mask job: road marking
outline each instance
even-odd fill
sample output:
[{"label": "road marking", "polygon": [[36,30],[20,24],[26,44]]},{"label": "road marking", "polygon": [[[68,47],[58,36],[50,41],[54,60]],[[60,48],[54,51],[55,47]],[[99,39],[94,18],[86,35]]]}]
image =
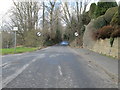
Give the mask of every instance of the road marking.
[{"label": "road marking", "polygon": [[2,55],[2,58],[7,57],[16,56],[20,56],[24,54],[24,53],[20,54],[12,54],[6,55]]},{"label": "road marking", "polygon": [[3,57],[6,57],[2,55],[1,57],[0,55],[1,59]]},{"label": "road marking", "polygon": [[12,63],[7,63],[3,65],[2,64],[2,69],[5,68],[9,67],[11,64]]},{"label": "road marking", "polygon": [[39,60],[39,59],[44,57],[45,55],[42,54],[42,56],[37,57],[27,64],[22,67],[22,68],[17,71],[15,71],[17,72],[12,75],[8,77],[2,82],[2,86],[3,88],[10,82],[20,74],[31,64],[37,60]]},{"label": "road marking", "polygon": [[89,64],[88,65],[88,66],[94,69],[94,66],[93,66]]},{"label": "road marking", "polygon": [[[9,62],[5,63],[4,63],[0,65],[0,67],[6,68],[8,66],[17,61],[7,61]],[[18,57],[16,60],[18,61],[19,60],[23,58],[29,57],[31,56],[25,56],[21,57]],[[42,54],[40,58],[44,56]]]},{"label": "road marking", "polygon": [[57,54],[53,55],[48,56],[51,58],[59,56],[61,54]]},{"label": "road marking", "polygon": [[1,64],[0,67],[4,67],[8,65],[9,64],[11,63],[9,62],[7,63]]},{"label": "road marking", "polygon": [[26,65],[24,65],[23,68],[22,68],[18,71],[12,75],[6,78],[3,82],[3,87],[4,87],[11,81],[21,73],[24,71],[22,70],[24,70],[30,65],[28,64]]},{"label": "road marking", "polygon": [[58,65],[59,74],[62,76],[63,75],[61,69],[60,65],[59,67]]}]

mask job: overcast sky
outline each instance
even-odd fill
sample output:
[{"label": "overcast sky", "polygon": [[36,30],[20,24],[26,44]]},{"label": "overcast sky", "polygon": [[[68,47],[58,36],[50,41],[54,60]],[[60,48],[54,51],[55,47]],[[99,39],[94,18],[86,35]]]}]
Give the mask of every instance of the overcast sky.
[{"label": "overcast sky", "polygon": [[[8,9],[12,6],[12,0],[0,0],[0,16],[6,13]],[[120,0],[116,0],[118,3]],[[93,0],[95,1],[97,0]],[[40,0],[40,1],[41,1],[42,0]],[[73,0],[71,0],[71,1],[72,1]]]}]

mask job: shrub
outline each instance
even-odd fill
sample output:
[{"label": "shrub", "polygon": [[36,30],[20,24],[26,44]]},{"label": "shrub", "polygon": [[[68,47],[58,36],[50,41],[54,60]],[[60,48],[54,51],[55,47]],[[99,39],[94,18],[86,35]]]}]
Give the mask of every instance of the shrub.
[{"label": "shrub", "polygon": [[111,37],[116,38],[116,37],[120,37],[120,28],[119,28],[115,30],[114,31],[111,35]]},{"label": "shrub", "polygon": [[113,17],[111,21],[111,25],[117,26],[116,25],[120,26],[120,5],[117,9],[117,10]]},{"label": "shrub", "polygon": [[91,19],[95,18],[95,13],[96,7],[96,3],[92,3],[90,7],[89,14],[89,16]]},{"label": "shrub", "polygon": [[107,24],[111,24],[110,23],[113,17],[118,10],[118,7],[112,7],[114,8],[109,8],[106,12],[104,16],[105,20],[106,20]]},{"label": "shrub", "polygon": [[102,28],[98,30],[98,39],[99,39],[102,38],[100,39],[110,38],[111,35],[114,30],[115,29],[111,26],[106,26],[102,27]]},{"label": "shrub", "polygon": [[105,14],[105,13],[108,9],[112,7],[116,7],[117,5],[116,1],[114,0],[114,2],[100,2],[100,0],[97,4],[96,12],[95,13],[96,17],[98,17]]},{"label": "shrub", "polygon": [[119,1],[118,13],[118,18],[119,16],[118,21],[118,25],[120,25],[120,3]]},{"label": "shrub", "polygon": [[111,37],[110,40],[110,44],[112,48],[114,42],[114,38]]},{"label": "shrub", "polygon": [[14,46],[14,33],[9,33],[6,31],[2,31],[2,39],[0,36],[2,43],[2,48],[10,48]]},{"label": "shrub", "polygon": [[37,31],[33,30],[31,30],[27,32],[25,39],[25,45],[23,46],[30,47],[36,47],[40,45],[40,41],[42,41],[39,39],[41,38],[36,35]]},{"label": "shrub", "polygon": [[116,12],[112,19],[110,23],[112,26],[118,25],[119,15],[118,17],[118,12]]},{"label": "shrub", "polygon": [[102,27],[107,25],[107,24],[104,18],[104,15],[103,15],[99,17],[94,21],[94,27],[97,29],[102,28]]},{"label": "shrub", "polygon": [[[95,19],[94,26],[96,29],[103,28],[101,27],[109,25],[114,15],[117,11],[118,7],[113,7],[115,8],[111,8],[107,10],[105,14]],[[113,21],[113,23],[114,23],[114,22]]]},{"label": "shrub", "polygon": [[88,25],[91,20],[90,16],[89,18],[89,13],[87,12],[81,15],[82,21],[82,22],[84,25]]}]

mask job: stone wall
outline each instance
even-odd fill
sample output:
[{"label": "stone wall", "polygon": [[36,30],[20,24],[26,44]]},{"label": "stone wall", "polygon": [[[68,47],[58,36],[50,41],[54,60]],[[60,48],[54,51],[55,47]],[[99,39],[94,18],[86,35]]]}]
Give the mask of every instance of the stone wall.
[{"label": "stone wall", "polygon": [[83,47],[88,49],[99,53],[106,54],[106,55],[118,58],[120,58],[120,54],[119,56],[120,52],[120,38],[115,38],[114,41],[112,48],[110,44],[110,39],[101,40],[103,39],[97,40],[93,38],[93,33],[98,30],[94,27],[94,24],[95,20],[91,20],[91,21],[86,27],[86,28],[83,38]]},{"label": "stone wall", "polygon": [[84,45],[84,48],[87,48],[93,51],[104,54],[110,56],[114,57],[119,58],[120,50],[120,45],[119,44],[120,38],[115,38],[114,41],[112,48],[110,44],[110,39],[101,40],[103,39],[98,40],[94,43],[92,47],[89,47],[89,43],[88,46]]}]

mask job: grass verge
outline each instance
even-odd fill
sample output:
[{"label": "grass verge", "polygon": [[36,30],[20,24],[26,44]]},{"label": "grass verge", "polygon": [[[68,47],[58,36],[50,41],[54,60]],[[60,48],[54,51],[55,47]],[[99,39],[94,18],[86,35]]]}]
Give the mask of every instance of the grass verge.
[{"label": "grass verge", "polygon": [[9,48],[1,49],[2,51],[2,55],[10,54],[14,54],[27,52],[31,52],[37,50],[39,48],[34,48],[22,47],[17,47],[15,52],[14,53],[14,48]]}]

